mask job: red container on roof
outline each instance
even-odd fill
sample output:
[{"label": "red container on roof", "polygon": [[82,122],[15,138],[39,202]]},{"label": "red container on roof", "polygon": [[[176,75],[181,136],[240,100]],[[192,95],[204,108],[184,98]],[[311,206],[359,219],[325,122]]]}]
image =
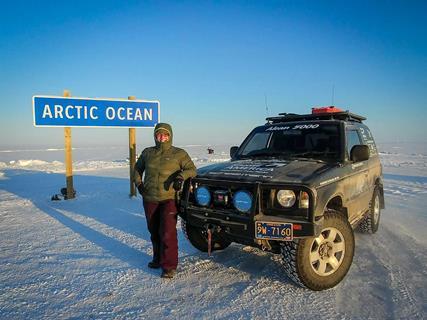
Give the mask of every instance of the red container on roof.
[{"label": "red container on roof", "polygon": [[312,114],[330,113],[343,112],[343,110],[334,106],[329,106],[325,107],[316,107],[312,108]]}]

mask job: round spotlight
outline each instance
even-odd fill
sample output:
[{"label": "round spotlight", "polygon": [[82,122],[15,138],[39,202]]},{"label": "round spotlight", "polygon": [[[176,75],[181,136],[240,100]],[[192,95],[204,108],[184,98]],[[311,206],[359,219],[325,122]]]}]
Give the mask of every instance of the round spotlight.
[{"label": "round spotlight", "polygon": [[211,200],[211,195],[208,188],[203,186],[196,188],[195,196],[197,204],[201,206],[207,206],[210,204]]},{"label": "round spotlight", "polygon": [[252,208],[252,204],[253,202],[252,197],[250,193],[246,191],[239,191],[234,194],[233,201],[234,206],[238,211],[243,212],[247,212]]}]

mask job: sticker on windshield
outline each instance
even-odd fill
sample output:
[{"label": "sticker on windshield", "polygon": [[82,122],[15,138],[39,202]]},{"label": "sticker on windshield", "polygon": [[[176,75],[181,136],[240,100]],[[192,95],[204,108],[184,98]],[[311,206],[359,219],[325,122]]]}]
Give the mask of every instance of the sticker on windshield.
[{"label": "sticker on windshield", "polygon": [[298,125],[290,126],[273,126],[269,127],[264,131],[278,131],[295,130],[300,129],[298,130],[305,129],[314,129],[319,128],[320,125],[318,124],[296,124]]}]

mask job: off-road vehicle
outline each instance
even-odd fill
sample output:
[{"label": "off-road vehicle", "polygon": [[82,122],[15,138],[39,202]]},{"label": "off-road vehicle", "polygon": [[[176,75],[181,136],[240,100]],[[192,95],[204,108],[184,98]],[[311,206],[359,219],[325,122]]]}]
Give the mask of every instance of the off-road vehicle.
[{"label": "off-road vehicle", "polygon": [[194,247],[202,251],[225,249],[233,242],[260,248],[282,256],[284,269],[290,279],[302,286],[314,290],[323,290],[335,286],[344,278],[352,263],[355,243],[353,229],[357,227],[363,232],[374,233],[378,230],[381,210],[384,205],[382,169],[375,143],[369,129],[363,123],[364,117],[333,107],[313,108],[311,114],[300,115],[283,113],[276,117],[269,117],[266,124],[255,128],[239,147],[232,147],[230,151],[231,161],[199,168],[197,177],[186,183],[180,206],[183,232]]}]

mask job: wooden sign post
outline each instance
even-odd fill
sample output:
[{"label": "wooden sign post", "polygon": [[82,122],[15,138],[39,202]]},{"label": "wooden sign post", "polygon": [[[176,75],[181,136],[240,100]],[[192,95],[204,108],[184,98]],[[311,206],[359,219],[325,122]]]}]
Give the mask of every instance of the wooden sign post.
[{"label": "wooden sign post", "polygon": [[[66,177],[67,199],[72,199],[75,197],[73,183],[72,160],[72,150],[71,131],[71,127],[64,127],[65,147],[65,157]],[[63,96],[66,97],[71,97],[71,93],[67,90],[64,90]]]},{"label": "wooden sign post", "polygon": [[[130,173],[130,192],[129,196],[132,197],[137,195],[135,186],[134,181],[134,169],[136,161],[136,141],[135,128],[129,128],[129,153]],[[128,100],[136,100],[135,96],[130,96],[129,95]]]}]

